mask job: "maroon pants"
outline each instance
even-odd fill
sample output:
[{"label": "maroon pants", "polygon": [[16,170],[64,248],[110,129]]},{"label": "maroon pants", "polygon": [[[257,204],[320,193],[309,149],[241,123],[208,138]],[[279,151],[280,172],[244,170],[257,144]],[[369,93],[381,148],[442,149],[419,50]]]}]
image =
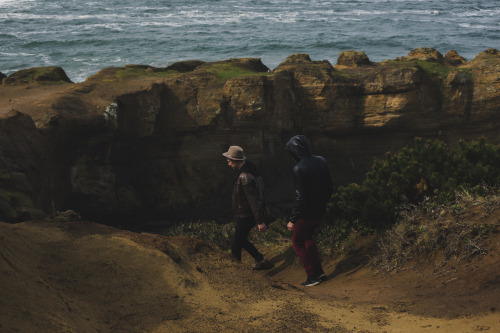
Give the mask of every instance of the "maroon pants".
[{"label": "maroon pants", "polygon": [[294,225],[294,230],[292,236],[292,245],[307,275],[315,277],[323,272],[316,244],[313,237],[314,230],[320,226],[322,218],[314,218],[310,219],[298,219]]}]

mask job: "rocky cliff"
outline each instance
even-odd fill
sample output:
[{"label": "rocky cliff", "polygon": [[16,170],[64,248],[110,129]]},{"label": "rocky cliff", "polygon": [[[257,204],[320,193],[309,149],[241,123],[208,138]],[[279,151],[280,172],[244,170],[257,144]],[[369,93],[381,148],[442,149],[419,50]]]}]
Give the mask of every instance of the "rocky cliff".
[{"label": "rocky cliff", "polygon": [[249,158],[260,167],[264,175],[268,202],[276,214],[282,214],[293,198],[293,185],[289,174],[294,162],[282,150],[288,139],[295,134],[306,134],[311,140],[315,153],[325,156],[330,163],[335,184],[344,184],[361,179],[375,157],[400,148],[417,136],[442,139],[453,146],[459,139],[487,138],[490,143],[500,143],[500,51],[490,48],[468,62],[453,51],[444,56],[434,49],[420,48],[403,57],[374,64],[363,52],[343,51],[334,67],[328,61],[313,61],[305,54],[291,55],[272,72],[257,59],[231,59],[217,62],[185,61],[163,68],[140,65],[104,69],[80,83],[71,83],[61,68],[30,68],[1,78],[0,94],[0,219],[10,221],[22,220],[70,208],[98,220],[135,218],[171,220],[178,218],[218,219],[230,215],[231,172],[221,154],[230,145],[243,145]]}]

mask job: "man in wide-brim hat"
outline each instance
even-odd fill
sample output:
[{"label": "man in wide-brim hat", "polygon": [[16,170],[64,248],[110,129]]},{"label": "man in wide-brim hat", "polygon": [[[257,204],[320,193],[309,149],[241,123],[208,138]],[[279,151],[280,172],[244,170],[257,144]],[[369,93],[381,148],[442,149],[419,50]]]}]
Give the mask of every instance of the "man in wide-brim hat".
[{"label": "man in wide-brim hat", "polygon": [[240,146],[230,146],[227,152],[222,154],[227,160],[228,165],[235,171],[232,204],[233,212],[236,219],[235,233],[231,247],[231,254],[240,262],[243,249],[249,253],[254,259],[256,263],[253,269],[271,269],[274,265],[266,259],[248,239],[248,234],[257,223],[259,231],[265,231],[267,228],[265,221],[265,206],[263,192],[263,181],[257,168],[254,164],[247,160],[243,150]]}]

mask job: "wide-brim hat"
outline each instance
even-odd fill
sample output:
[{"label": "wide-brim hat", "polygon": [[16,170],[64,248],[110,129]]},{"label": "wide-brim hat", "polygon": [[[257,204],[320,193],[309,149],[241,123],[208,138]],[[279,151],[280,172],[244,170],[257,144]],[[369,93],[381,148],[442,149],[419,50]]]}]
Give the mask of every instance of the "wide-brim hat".
[{"label": "wide-brim hat", "polygon": [[246,160],[246,157],[243,150],[240,146],[230,146],[227,152],[223,153],[222,155],[229,159],[233,160],[242,161]]}]

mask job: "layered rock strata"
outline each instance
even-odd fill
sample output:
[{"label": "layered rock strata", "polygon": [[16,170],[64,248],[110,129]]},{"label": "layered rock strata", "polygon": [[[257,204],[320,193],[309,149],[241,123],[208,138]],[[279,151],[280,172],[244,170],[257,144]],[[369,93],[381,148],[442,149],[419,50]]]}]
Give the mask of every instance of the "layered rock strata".
[{"label": "layered rock strata", "polygon": [[283,214],[293,198],[293,186],[290,171],[294,163],[283,149],[288,139],[295,134],[305,134],[311,139],[314,151],[326,157],[331,165],[334,182],[338,185],[360,180],[374,159],[389,151],[395,151],[412,141],[414,137],[441,138],[452,146],[462,139],[487,138],[490,143],[500,143],[500,52],[494,49],[485,50],[468,62],[452,50],[444,56],[430,47],[413,50],[405,57],[373,64],[363,52],[349,51],[341,53],[334,67],[327,61],[313,61],[305,54],[292,55],[272,71],[256,59],[232,59],[210,63],[199,61],[179,62],[165,68],[137,65],[104,69],[81,83],[71,83],[60,68],[27,69],[4,78],[0,87],[0,219],[13,221],[31,218],[65,209],[73,209],[91,218],[123,220],[128,218],[173,220],[191,218],[214,219],[230,216],[231,172],[220,154],[230,145],[243,145],[248,156],[263,172],[269,206],[278,214]]}]

